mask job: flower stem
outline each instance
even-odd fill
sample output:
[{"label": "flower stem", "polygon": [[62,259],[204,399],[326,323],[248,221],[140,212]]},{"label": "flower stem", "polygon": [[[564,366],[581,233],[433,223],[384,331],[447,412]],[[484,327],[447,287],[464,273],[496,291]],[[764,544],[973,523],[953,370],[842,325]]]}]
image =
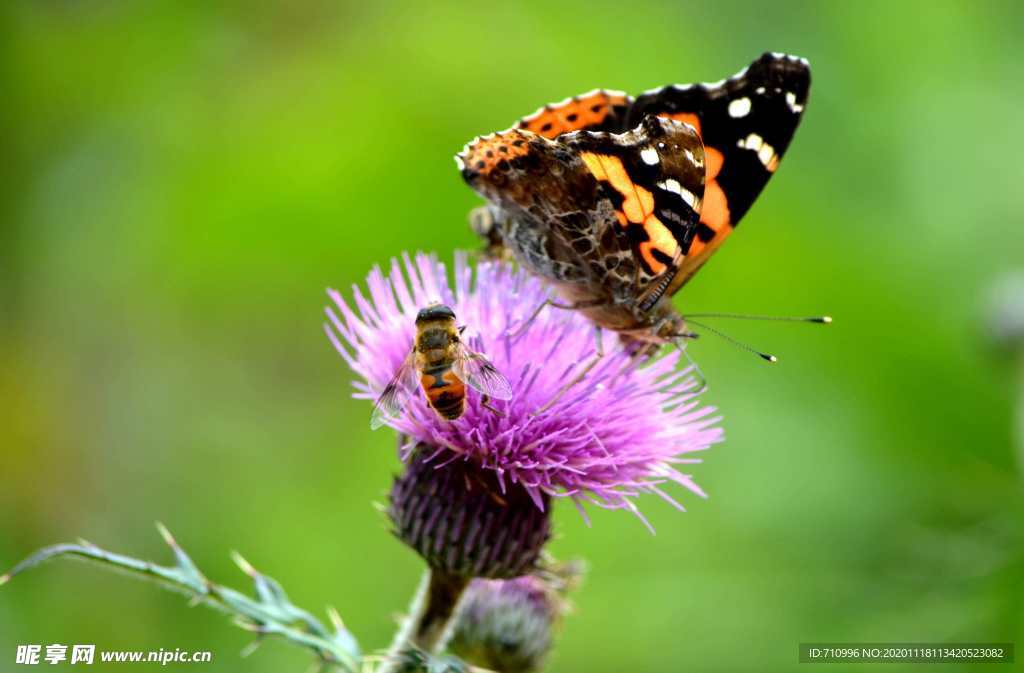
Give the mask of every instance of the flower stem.
[{"label": "flower stem", "polygon": [[432,655],[443,649],[451,635],[458,605],[469,583],[469,578],[452,575],[439,570],[429,570],[425,572],[410,606],[409,612],[392,642],[382,666],[376,673],[393,673],[399,669],[403,655],[410,650],[418,650]]},{"label": "flower stem", "polygon": [[429,579],[426,604],[413,638],[413,644],[420,649],[434,654],[446,645],[454,625],[454,617],[460,600],[469,583],[469,578],[447,574],[441,571],[431,570]]}]

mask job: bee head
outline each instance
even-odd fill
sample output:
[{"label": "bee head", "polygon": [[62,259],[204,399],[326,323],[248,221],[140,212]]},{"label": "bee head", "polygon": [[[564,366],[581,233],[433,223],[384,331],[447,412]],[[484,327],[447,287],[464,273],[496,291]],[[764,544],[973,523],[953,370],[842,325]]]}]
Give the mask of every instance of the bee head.
[{"label": "bee head", "polygon": [[433,304],[422,309],[418,313],[415,321],[417,325],[433,321],[455,320],[455,313],[447,306],[439,303]]}]

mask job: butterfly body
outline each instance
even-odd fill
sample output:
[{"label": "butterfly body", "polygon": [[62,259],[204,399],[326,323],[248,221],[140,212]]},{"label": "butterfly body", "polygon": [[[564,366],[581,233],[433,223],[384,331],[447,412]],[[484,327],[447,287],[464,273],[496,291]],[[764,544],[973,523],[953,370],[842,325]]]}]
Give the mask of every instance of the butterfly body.
[{"label": "butterfly body", "polygon": [[509,130],[476,139],[456,158],[466,182],[490,203],[474,217],[474,228],[486,238],[493,253],[498,238],[518,262],[549,281],[563,299],[601,325],[634,340],[663,343],[686,333],[684,322],[670,299],[732,232],[775,170],[796,128],[806,102],[810,79],[807,61],[779,54],[766,54],[734,77],[712,85],[670,86],[632,98],[617,92],[595,91],[540,110]]}]

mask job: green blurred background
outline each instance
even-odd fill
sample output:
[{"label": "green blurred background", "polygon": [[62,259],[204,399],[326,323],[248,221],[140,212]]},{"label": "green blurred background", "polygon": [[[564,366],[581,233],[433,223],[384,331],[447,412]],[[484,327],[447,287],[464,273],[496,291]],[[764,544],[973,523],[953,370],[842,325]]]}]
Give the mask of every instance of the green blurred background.
[{"label": "green blurred background", "polygon": [[[369,432],[367,403],[350,400],[349,373],[320,330],[325,287],[347,288],[400,250],[473,248],[465,213],[479,201],[459,179],[451,157],[469,137],[501,128],[542,104],[601,85],[635,92],[672,82],[708,81],[731,75],[766,49],[791,52],[810,59],[815,77],[809,109],[782,168],[726,249],[676,298],[687,309],[835,315],[834,327],[729,323],[730,332],[780,356],[775,368],[712,338],[692,347],[713,385],[706,399],[722,408],[727,437],[694,472],[710,500],[684,495],[685,515],[650,496],[639,503],[659,531],[653,537],[628,513],[594,511],[591,529],[566,502],[557,509],[558,555],[587,558],[592,568],[551,662],[551,671],[797,671],[797,643],[809,641],[1016,641],[1024,648],[1024,508],[1012,434],[1013,368],[986,348],[984,291],[999,273],[1024,265],[1024,93],[1019,44],[1024,11],[1011,3],[629,2],[361,3],[14,2],[2,6],[3,159],[0,201],[0,565],[7,566],[41,545],[78,537],[150,559],[168,559],[152,523],[163,520],[213,579],[244,585],[227,552],[234,548],[284,583],[296,602],[312,609],[335,603],[366,649],[384,648],[420,574],[419,560],[392,538],[372,503],[381,501],[398,466],[390,431]],[[211,649],[213,664],[180,665],[181,671],[305,671],[308,654],[277,642],[240,661],[248,637],[213,612],[188,608],[180,597],[91,567],[59,562],[21,577],[0,591],[0,670],[12,670],[17,643],[96,643],[100,649]]]}]

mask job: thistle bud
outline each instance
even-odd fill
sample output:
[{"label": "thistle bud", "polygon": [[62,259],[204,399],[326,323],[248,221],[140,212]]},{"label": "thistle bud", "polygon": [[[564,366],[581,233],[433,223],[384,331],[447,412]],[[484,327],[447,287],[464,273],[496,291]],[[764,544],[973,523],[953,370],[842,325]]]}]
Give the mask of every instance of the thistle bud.
[{"label": "thistle bud", "polygon": [[577,564],[567,564],[554,574],[524,576],[513,580],[474,580],[467,590],[457,616],[454,632],[448,647],[453,653],[471,663],[499,673],[530,673],[541,670],[552,644],[553,632],[569,605],[564,594],[575,585],[581,569]]},{"label": "thistle bud", "polygon": [[420,444],[411,453],[404,472],[396,478],[391,489],[388,513],[393,523],[396,536],[420,555],[432,569],[453,577],[513,578],[527,573],[534,569],[542,548],[550,537],[549,501],[544,495],[539,506],[520,484],[510,483],[501,486],[493,471],[479,467],[471,460],[430,460],[436,449]]}]

